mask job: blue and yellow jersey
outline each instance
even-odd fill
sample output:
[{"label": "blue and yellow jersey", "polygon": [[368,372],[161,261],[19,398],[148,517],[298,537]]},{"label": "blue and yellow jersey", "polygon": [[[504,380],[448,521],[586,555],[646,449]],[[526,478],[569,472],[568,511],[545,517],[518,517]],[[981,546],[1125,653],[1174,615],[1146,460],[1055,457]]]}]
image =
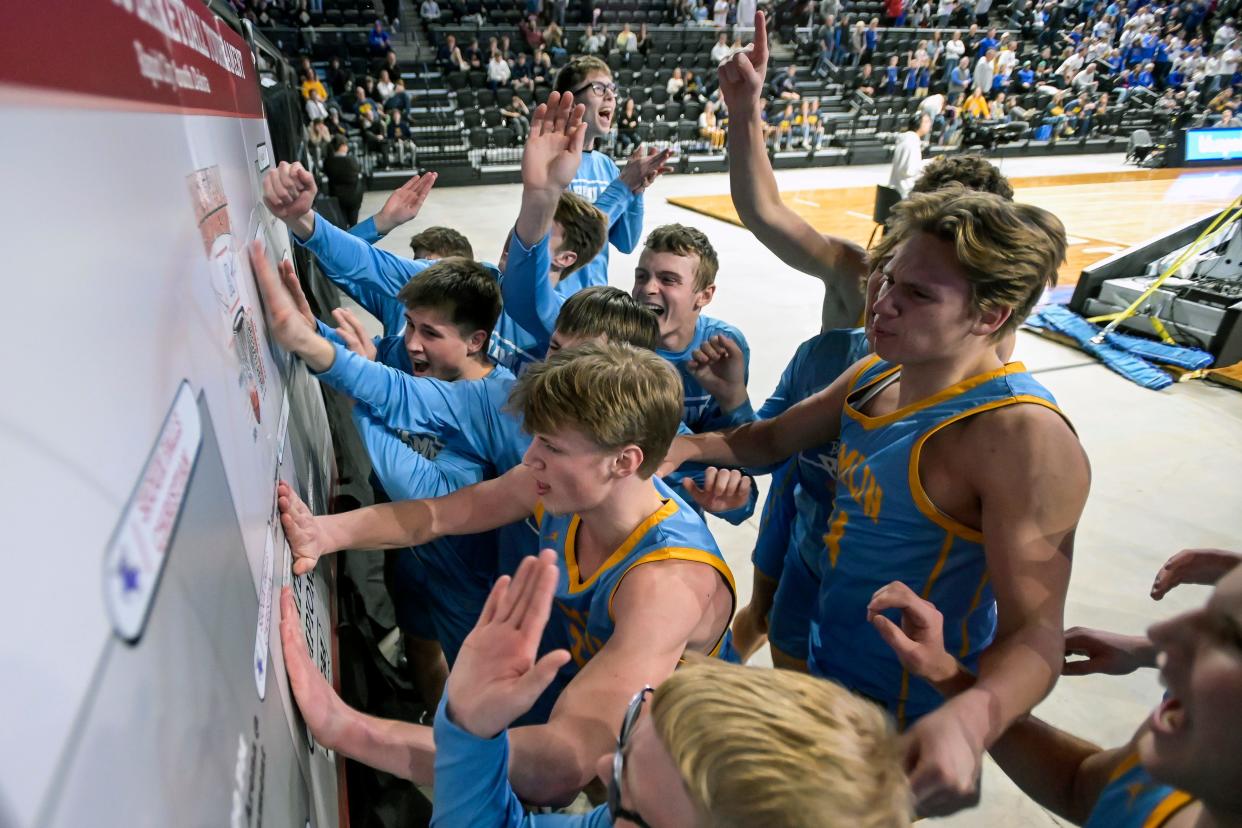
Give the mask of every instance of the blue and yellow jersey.
[{"label": "blue and yellow jersey", "polygon": [[[540,528],[539,549],[556,549],[560,568],[552,615],[544,636],[542,652],[564,647],[572,654],[570,659],[524,721],[546,721],[559,694],[596,653],[601,650],[614,631],[613,601],[618,588],[627,574],[638,566],[668,560],[698,561],[715,569],[727,585],[736,602],[736,590],[733,577],[704,521],[660,480],[654,479],[664,505],[634,529],[624,542],[593,572],[585,574],[579,567],[575,545],[580,519],[577,514],[555,515],[544,511],[541,503],[537,506],[535,516]],[[711,650],[711,655],[717,655],[728,625],[724,624]]]},{"label": "blue and yellow jersey", "polygon": [[861,413],[867,398],[898,378],[900,368],[873,357],[852,380],[842,415],[835,507],[825,531],[818,606],[811,632],[810,656],[811,672],[834,679],[888,707],[902,727],[940,705],[943,699],[930,684],[909,675],[867,619],[866,608],[874,591],[897,579],[937,606],[944,617],[944,645],[970,669],[975,669],[978,654],[991,643],[996,627],[996,605],[989,582],[982,533],[940,512],[924,491],[918,472],[921,451],[927,440],[943,428],[971,416],[1013,404],[1038,404],[1059,412],[1054,399],[1018,362],[965,380],[927,398],[878,417]]},{"label": "blue and yellow jersey", "polygon": [[1167,824],[1173,815],[1195,801],[1189,794],[1155,781],[1140,763],[1137,754],[1130,754],[1116,768],[1093,808],[1084,828],[1158,828]]}]

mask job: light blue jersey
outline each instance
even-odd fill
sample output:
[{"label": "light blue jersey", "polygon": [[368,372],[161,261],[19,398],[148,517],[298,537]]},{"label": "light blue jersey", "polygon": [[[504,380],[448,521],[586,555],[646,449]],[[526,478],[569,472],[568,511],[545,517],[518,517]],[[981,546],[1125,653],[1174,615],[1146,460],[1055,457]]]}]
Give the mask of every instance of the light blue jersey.
[{"label": "light blue jersey", "polygon": [[[436,638],[451,668],[462,643],[481,613],[497,571],[497,537],[494,531],[472,535],[441,538],[411,549],[395,550],[397,593],[393,596],[400,628],[421,638]],[[434,461],[410,449],[409,445],[362,406],[354,406],[353,419],[370,457],[373,471],[387,496],[395,501],[440,497],[484,480],[485,468],[450,451],[439,451]]]},{"label": "light blue jersey", "polygon": [[657,348],[657,354],[672,364],[677,370],[683,382],[683,421],[691,431],[697,434],[731,427],[753,419],[754,414],[749,405],[745,404],[732,412],[725,413],[717,402],[701,385],[688,369],[692,353],[714,335],[724,335],[734,340],[741,350],[745,367],[744,381],[748,383],[750,350],[746,339],[738,329],[728,323],[706,316],[699,316],[694,334],[688,345],[680,351],[674,352]]},{"label": "light blue jersey", "polygon": [[829,678],[886,706],[902,727],[939,706],[944,700],[931,685],[908,674],[868,620],[866,608],[874,591],[897,579],[937,606],[944,617],[944,644],[968,669],[975,670],[978,656],[992,641],[996,628],[996,605],[989,581],[982,533],[945,516],[931,502],[918,480],[919,459],[924,443],[940,429],[982,412],[1014,404],[1039,404],[1058,412],[1054,398],[1018,362],[972,377],[930,397],[882,416],[872,417],[855,408],[864,396],[897,379],[901,369],[873,357],[852,379],[842,415],[835,507],[827,526],[816,617],[811,627],[810,672]]},{"label": "light blue jersey", "polygon": [[[769,617],[769,640],[772,647],[790,658],[803,660],[807,657],[810,625],[817,605],[820,563],[824,555],[824,536],[835,495],[838,440],[804,450],[774,472],[752,559],[758,571],[779,582]],[[756,415],[760,419],[771,419],[827,387],[868,352],[869,346],[863,329],[829,331],[811,338],[800,346],[783,373],[777,387]]]},{"label": "light blue jersey", "polygon": [[[383,325],[384,339],[400,334],[404,330],[406,307],[395,297],[407,283],[436,262],[432,260],[412,260],[372,246],[362,236],[341,230],[317,215],[313,234],[302,244],[316,256],[323,272]],[[489,357],[517,374],[528,363],[542,358],[542,352],[535,353],[529,350],[535,341],[502,311],[493,329],[489,344]],[[481,263],[495,278],[500,279],[499,271],[491,264]],[[365,222],[354,229],[365,233]],[[409,357],[397,357],[407,364]]]},{"label": "light blue jersey", "polygon": [[[634,195],[626,184],[618,178],[619,170],[614,161],[602,152],[584,151],[581,164],[568,189],[593,204],[606,215],[609,227],[608,242],[624,253],[630,253],[641,240],[644,208],[643,195]],[[580,283],[579,287],[608,284],[609,244],[605,244],[600,253],[590,262],[574,275]]]},{"label": "light blue jersey", "polygon": [[1092,810],[1083,828],[1158,828],[1167,824],[1174,814],[1195,801],[1189,794],[1155,781],[1140,763],[1138,754],[1131,754],[1117,766]]},{"label": "light blue jersey", "polygon": [[[560,565],[559,578],[551,618],[543,641],[545,652],[562,647],[570,651],[571,659],[529,713],[528,721],[546,720],[556,699],[573,678],[604,645],[613,633],[612,600],[624,577],[636,566],[664,560],[684,560],[701,562],[715,569],[736,597],[736,589],[732,575],[703,519],[691,509],[662,481],[655,479],[654,484],[664,502],[662,507],[637,526],[625,541],[592,573],[584,574],[579,568],[575,545],[580,518],[577,514],[555,515],[544,511],[540,502],[534,514],[540,530],[539,548],[556,550]],[[726,624],[712,650],[714,656],[727,629]]]}]

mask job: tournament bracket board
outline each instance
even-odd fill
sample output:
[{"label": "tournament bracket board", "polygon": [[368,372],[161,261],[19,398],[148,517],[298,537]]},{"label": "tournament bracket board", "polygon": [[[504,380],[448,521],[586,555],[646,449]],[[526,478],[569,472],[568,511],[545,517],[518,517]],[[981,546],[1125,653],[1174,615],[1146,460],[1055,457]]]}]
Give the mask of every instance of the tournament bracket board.
[{"label": "tournament bracket board", "polygon": [[337,825],[342,813],[336,758],[312,742],[290,698],[279,641],[279,589],[293,584],[310,652],[322,673],[333,679],[331,585],[322,574],[291,580],[288,549],[275,512],[275,482],[286,479],[320,512],[325,509],[332,478],[331,445],[319,390],[302,365],[271,344],[246,252],[249,241],[261,238],[272,263],[290,255],[287,232],[261,205],[260,175],[272,162],[253,55],[243,39],[197,3],[178,0],[51,0],[9,7],[0,30],[0,102],[6,182],[0,217],[6,236],[7,322],[0,337],[10,362],[0,432],[4,470],[0,510],[11,589],[0,605],[0,695],[6,750],[0,752],[0,824],[8,826]]}]

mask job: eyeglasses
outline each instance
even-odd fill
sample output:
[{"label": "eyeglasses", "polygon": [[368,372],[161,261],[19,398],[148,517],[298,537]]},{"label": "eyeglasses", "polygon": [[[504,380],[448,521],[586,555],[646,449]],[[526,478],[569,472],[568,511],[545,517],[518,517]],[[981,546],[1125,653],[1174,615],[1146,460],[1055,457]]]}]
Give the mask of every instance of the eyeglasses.
[{"label": "eyeglasses", "polygon": [[614,824],[619,819],[628,820],[640,828],[651,828],[637,812],[623,808],[621,804],[621,782],[623,775],[625,759],[625,750],[646,698],[653,692],[653,687],[647,686],[636,694],[630,702],[625,714],[618,737],[617,747],[613,760],[613,771],[608,790],[607,804],[610,817]]},{"label": "eyeglasses", "polygon": [[585,84],[578,89],[572,91],[575,96],[581,95],[585,90],[590,89],[598,98],[603,98],[610,93],[614,98],[617,96],[618,88],[616,83],[606,83],[597,81]]}]

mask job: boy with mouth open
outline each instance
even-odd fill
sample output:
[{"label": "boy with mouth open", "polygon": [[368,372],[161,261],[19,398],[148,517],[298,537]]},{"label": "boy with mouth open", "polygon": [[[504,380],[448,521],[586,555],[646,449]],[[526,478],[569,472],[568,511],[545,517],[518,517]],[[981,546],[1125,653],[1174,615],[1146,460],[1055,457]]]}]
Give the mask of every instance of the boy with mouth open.
[{"label": "boy with mouth open", "polygon": [[[480,532],[535,516],[542,546],[557,551],[559,578],[551,627],[541,650],[567,649],[571,657],[527,717],[533,724],[511,730],[511,780],[518,795],[533,803],[563,804],[593,779],[597,757],[609,751],[630,699],[643,687],[669,677],[686,651],[714,654],[720,649],[734,608],[734,581],[702,519],[653,475],[679,426],[682,384],[667,363],[649,351],[626,346],[589,344],[553,354],[546,363],[533,366],[519,379],[511,400],[533,438],[522,464],[502,476],[440,498],[379,505],[337,515],[314,517],[292,491],[282,490],[279,503],[297,574],[311,570],[320,556],[345,548],[392,548],[426,543],[437,537]],[[435,747],[431,728],[371,718],[346,707],[319,678],[308,686],[294,682],[295,697],[317,741],[352,758],[425,785],[432,781]]]},{"label": "boy with mouth open", "polygon": [[[585,108],[582,118],[585,132],[581,161],[568,190],[593,203],[608,217],[609,242],[623,253],[631,253],[641,237],[643,228],[643,192],[660,175],[671,170],[666,164],[672,153],[671,149],[657,151],[639,146],[628,159],[624,170],[620,170],[610,157],[594,148],[596,141],[607,136],[611,130],[618,106],[617,87],[607,63],[597,57],[582,56],[571,59],[557,74],[553,90],[561,94],[572,93],[573,99]],[[606,247],[584,267],[574,282],[577,287],[608,283],[608,251]]]}]

